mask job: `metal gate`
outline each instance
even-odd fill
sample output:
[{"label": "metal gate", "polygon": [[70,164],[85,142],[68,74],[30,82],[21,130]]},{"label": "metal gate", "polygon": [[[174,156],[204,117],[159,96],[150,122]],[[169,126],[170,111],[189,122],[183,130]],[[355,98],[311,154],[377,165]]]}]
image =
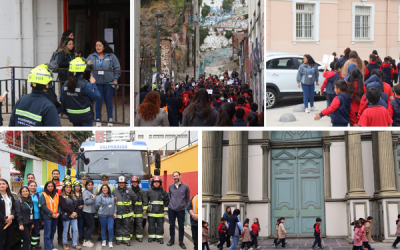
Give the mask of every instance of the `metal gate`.
[{"label": "metal gate", "polygon": [[211,205],[210,208],[210,221],[208,222],[209,224],[209,238],[212,239],[218,239],[218,225],[220,221],[220,218],[218,218],[217,213],[218,210],[217,205]]},{"label": "metal gate", "polygon": [[371,216],[373,217],[373,221],[371,227],[371,237],[376,241],[382,241],[384,238],[384,233],[383,226],[384,228],[383,222],[384,222],[382,201],[372,201],[370,202],[371,206]]}]

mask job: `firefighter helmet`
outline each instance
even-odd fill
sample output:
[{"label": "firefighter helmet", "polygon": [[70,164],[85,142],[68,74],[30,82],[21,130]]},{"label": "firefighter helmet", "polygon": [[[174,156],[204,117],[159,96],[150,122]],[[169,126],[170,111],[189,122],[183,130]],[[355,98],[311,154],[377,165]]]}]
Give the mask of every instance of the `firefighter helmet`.
[{"label": "firefighter helmet", "polygon": [[151,184],[152,184],[156,181],[160,182],[160,187],[162,184],[162,180],[160,176],[154,176],[152,181]]},{"label": "firefighter helmet", "polygon": [[139,185],[141,181],[139,177],[135,175],[134,175],[131,180],[133,182],[138,182]]},{"label": "firefighter helmet", "polygon": [[51,83],[53,76],[51,67],[50,70],[47,64],[42,64],[38,66],[30,71],[30,73],[28,77],[28,81],[26,82],[30,82],[33,84],[38,84],[45,85],[49,84],[50,81]]},{"label": "firefighter helmet", "polygon": [[67,186],[71,186],[72,188],[72,183],[69,181],[65,181],[62,186],[62,188],[66,187]]},{"label": "firefighter helmet", "polygon": [[117,178],[117,183],[127,183],[127,178],[124,176],[122,175]]}]

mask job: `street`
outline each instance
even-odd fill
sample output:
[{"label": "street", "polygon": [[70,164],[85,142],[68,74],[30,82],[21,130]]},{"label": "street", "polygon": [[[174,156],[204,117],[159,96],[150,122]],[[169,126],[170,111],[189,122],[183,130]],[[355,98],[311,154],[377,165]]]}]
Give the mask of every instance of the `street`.
[{"label": "street", "polygon": [[[164,243],[165,244],[161,245],[155,242],[149,243],[148,240],[148,233],[147,229],[148,227],[148,223],[144,231],[144,236],[142,244],[134,239],[131,240],[131,246],[121,245],[116,246],[115,241],[115,235],[113,243],[114,245],[113,249],[120,250],[125,250],[140,247],[140,249],[149,250],[154,250],[162,248],[163,249],[173,250],[177,250],[182,249],[179,247],[178,236],[178,230],[175,230],[175,243],[172,247],[167,247],[166,245],[170,239],[169,230],[169,223],[165,222],[164,225]],[[105,249],[109,249],[107,240],[107,247],[102,248],[101,241],[96,241],[98,236],[97,235],[97,226],[91,235],[91,241],[95,244],[92,249],[96,250]],[[184,237],[184,243],[187,249],[190,250],[194,248],[193,242],[192,242],[186,237]],[[57,236],[56,232],[54,239],[54,247],[59,250],[64,248],[58,245]],[[40,245],[42,246],[42,250],[44,250],[43,229],[41,230]],[[185,227],[185,233],[191,234],[190,227]],[[11,249],[20,250],[21,246],[17,244]],[[72,249],[72,244],[73,243],[69,242],[70,249]],[[87,249],[87,247],[82,247],[83,249]]]}]

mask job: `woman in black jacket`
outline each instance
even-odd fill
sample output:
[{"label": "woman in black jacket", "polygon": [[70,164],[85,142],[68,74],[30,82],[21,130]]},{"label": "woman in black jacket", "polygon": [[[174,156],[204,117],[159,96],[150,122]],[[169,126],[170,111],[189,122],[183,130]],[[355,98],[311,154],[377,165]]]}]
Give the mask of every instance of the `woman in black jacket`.
[{"label": "woman in black jacket", "polygon": [[0,196],[1,194],[0,203],[0,250],[11,250],[11,242],[14,229],[14,225],[12,225],[13,220],[15,216],[15,201],[13,196],[10,190],[7,180],[0,178]]},{"label": "woman in black jacket", "polygon": [[35,226],[33,225],[34,219],[34,207],[33,202],[30,195],[28,187],[24,186],[20,189],[19,194],[20,198],[15,201],[16,216],[19,227],[20,233],[22,240],[22,250],[29,250],[31,241],[30,240],[30,233],[31,229]]},{"label": "woman in black jacket", "polygon": [[[74,54],[74,41],[71,39],[67,38],[59,48],[58,65],[59,68],[65,68],[69,69],[70,63],[75,57]],[[63,86],[64,82],[68,79],[68,70],[58,70],[58,74],[59,78]]]}]

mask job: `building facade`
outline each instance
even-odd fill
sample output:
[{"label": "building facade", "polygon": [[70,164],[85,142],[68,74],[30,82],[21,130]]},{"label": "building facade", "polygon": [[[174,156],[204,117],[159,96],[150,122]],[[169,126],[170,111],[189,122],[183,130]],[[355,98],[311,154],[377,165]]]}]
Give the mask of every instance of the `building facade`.
[{"label": "building facade", "polygon": [[274,237],[277,218],[286,217],[285,226],[289,237],[298,237],[313,236],[313,226],[317,217],[322,219],[322,234],[327,237],[351,239],[353,231],[350,222],[359,218],[373,217],[372,236],[374,240],[393,242],[395,238],[397,216],[400,212],[399,165],[400,157],[399,136],[398,132],[365,132],[351,131],[347,132],[333,131],[329,132],[315,131],[265,131],[253,132],[237,131],[227,132],[212,131],[203,133],[202,139],[203,155],[202,185],[203,217],[210,225],[209,229],[211,239],[217,240],[218,235],[217,228],[219,221],[228,206],[241,210],[241,221],[248,217],[251,221],[256,217],[260,220],[261,228],[260,237]]},{"label": "building facade", "polygon": [[380,57],[390,56],[397,60],[400,52],[400,2],[395,0],[331,0],[327,1],[317,0],[265,0],[266,8],[266,45],[267,51],[274,51],[305,54],[311,54],[316,61],[321,61],[324,54],[331,54],[335,51],[339,57],[347,47],[357,51],[362,60],[367,60],[373,49],[378,51]]}]

